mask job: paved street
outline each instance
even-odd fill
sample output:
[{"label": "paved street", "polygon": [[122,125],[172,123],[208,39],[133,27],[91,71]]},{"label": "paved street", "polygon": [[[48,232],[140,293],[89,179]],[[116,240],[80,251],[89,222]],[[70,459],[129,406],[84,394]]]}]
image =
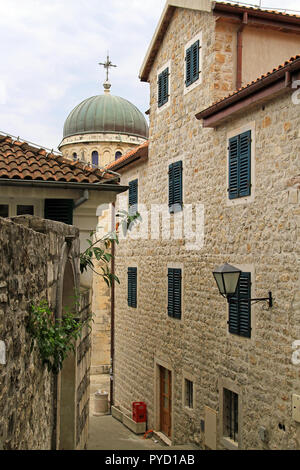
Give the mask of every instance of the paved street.
[{"label": "paved street", "polygon": [[159,450],[180,450],[197,450],[198,448],[192,445],[174,446],[169,447],[158,442],[153,439],[144,439],[142,435],[137,435],[132,432],[120,422],[110,415],[102,416],[94,416],[94,393],[99,389],[106,391],[109,391],[109,374],[102,374],[104,375],[91,376],[91,383],[90,420],[89,433],[88,450],[150,450],[154,449]]}]

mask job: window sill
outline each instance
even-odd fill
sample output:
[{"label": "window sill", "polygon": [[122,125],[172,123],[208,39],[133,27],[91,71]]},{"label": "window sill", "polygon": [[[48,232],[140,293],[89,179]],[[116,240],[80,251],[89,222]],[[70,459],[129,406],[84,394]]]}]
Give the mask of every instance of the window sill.
[{"label": "window sill", "polygon": [[195,414],[195,412],[194,408],[187,407],[186,405],[183,405],[183,409],[189,416],[193,418]]},{"label": "window sill", "polygon": [[231,450],[238,450],[238,442],[234,441],[228,437],[222,437],[221,442],[226,449]]}]

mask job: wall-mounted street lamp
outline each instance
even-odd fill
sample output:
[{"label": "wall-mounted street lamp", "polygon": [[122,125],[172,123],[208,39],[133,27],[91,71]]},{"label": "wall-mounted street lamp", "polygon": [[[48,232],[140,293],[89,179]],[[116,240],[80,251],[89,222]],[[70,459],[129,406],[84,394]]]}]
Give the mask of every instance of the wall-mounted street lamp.
[{"label": "wall-mounted street lamp", "polygon": [[[214,277],[216,281],[220,294],[227,299],[228,303],[234,295],[236,291],[240,277],[242,271],[239,269],[226,263],[225,264],[216,268],[213,272]],[[269,292],[269,296],[265,298],[247,299],[242,299],[253,302],[268,301],[269,307],[273,307],[273,301],[272,294],[273,293]]]}]

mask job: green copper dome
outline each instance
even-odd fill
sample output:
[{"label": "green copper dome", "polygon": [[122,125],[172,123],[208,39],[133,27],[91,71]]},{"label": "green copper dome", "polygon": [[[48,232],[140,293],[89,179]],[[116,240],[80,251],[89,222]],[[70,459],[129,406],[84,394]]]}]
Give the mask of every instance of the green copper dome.
[{"label": "green copper dome", "polygon": [[97,133],[110,133],[127,134],[138,137],[144,138],[148,138],[148,125],[142,113],[131,103],[123,98],[106,93],[107,94],[94,96],[87,99],[74,108],[74,109],[69,115],[65,122],[63,134],[64,138],[78,134]]}]

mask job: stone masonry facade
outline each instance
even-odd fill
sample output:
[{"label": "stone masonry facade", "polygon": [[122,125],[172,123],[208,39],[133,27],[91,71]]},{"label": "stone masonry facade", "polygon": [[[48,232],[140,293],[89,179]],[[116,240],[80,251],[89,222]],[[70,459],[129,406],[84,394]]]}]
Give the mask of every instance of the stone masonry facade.
[{"label": "stone masonry facade", "polygon": [[[19,216],[11,219],[0,219],[0,251],[1,261],[0,284],[1,288],[0,331],[0,339],[4,342],[6,351],[6,362],[0,365],[0,448],[7,450],[47,450],[56,448],[57,402],[56,379],[42,364],[37,348],[30,351],[31,338],[26,330],[26,326],[32,304],[38,305],[42,299],[47,300],[51,309],[57,315],[59,293],[62,289],[62,252],[67,247],[68,256],[77,268],[79,260],[79,248],[78,229],[64,224],[29,216]],[[86,447],[88,421],[86,411],[89,398],[89,377],[90,345],[89,333],[85,331],[77,345],[77,383],[75,397],[78,409],[77,422],[73,424],[77,429],[77,449]],[[89,294],[83,293],[80,300],[79,316],[85,317],[89,309]],[[78,285],[79,273],[74,271],[74,286]]]},{"label": "stone masonry facade", "polygon": [[[231,26],[225,43],[221,39],[212,14],[177,8],[163,39],[150,73],[150,132],[149,155],[147,162],[129,166],[122,173],[122,185],[138,177],[139,190],[138,203],[148,209],[149,234],[147,239],[132,237],[119,242],[116,257],[116,272],[121,284],[116,286],[114,390],[116,405],[130,413],[132,401],[146,401],[148,413],[147,429],[159,429],[158,367],[162,366],[172,372],[172,443],[194,442],[202,448],[206,448],[206,410],[211,410],[216,416],[216,449],[232,448],[223,437],[224,416],[223,401],[224,387],[239,395],[239,449],[300,449],[300,424],[292,418],[292,394],[300,394],[300,367],[291,362],[293,342],[300,339],[299,315],[300,309],[299,284],[299,239],[300,211],[299,176],[300,120],[299,105],[293,104],[290,92],[274,97],[265,104],[253,106],[214,129],[204,128],[194,115],[221,97],[234,90],[234,75],[226,60],[219,56],[220,51],[230,54]],[[204,208],[204,243],[201,249],[189,249],[185,240],[172,238],[172,230],[181,217],[179,213],[170,215],[171,239],[151,239],[151,205],[168,205],[168,165],[178,160],[183,161],[183,204],[202,204]],[[269,290],[273,292],[274,304],[270,310],[266,302],[253,304],[251,310],[251,339],[228,333],[228,309],[226,301],[219,294],[211,271],[226,261],[252,273],[251,297],[266,297]],[[232,204],[227,197],[228,137],[248,129],[252,131],[252,196]],[[202,83],[189,93],[184,94],[184,45],[200,31],[202,32]],[[182,268],[182,320],[170,318],[167,313],[167,274],[169,266]],[[170,105],[164,110],[157,112],[157,72],[167,61],[171,61]],[[127,307],[127,269],[130,265],[137,267],[137,309]],[[193,381],[194,407],[187,409],[184,400],[184,379]],[[268,439],[261,440],[259,428],[267,429]]]}]

